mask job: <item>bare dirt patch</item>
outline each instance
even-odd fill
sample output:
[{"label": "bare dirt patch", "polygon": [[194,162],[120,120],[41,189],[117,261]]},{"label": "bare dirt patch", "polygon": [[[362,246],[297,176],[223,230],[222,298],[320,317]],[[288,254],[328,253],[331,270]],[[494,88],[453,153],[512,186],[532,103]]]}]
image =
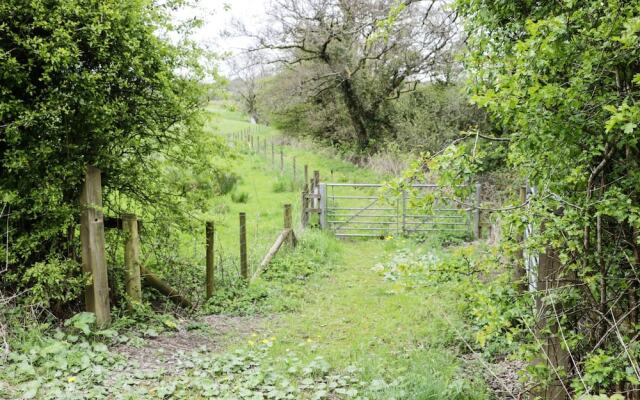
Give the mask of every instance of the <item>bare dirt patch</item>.
[{"label": "bare dirt patch", "polygon": [[526,362],[519,360],[497,360],[491,363],[485,361],[481,361],[481,355],[477,354],[469,354],[462,356],[463,362],[469,367],[474,368],[480,371],[490,391],[496,399],[522,399],[527,398],[528,390],[527,386],[521,379],[519,372],[526,368]]},{"label": "bare dirt patch", "polygon": [[[165,332],[153,338],[147,337],[142,345],[123,344],[115,346],[110,350],[126,357],[130,367],[135,368],[137,373],[150,374],[161,372],[174,374],[181,370],[185,365],[184,355],[202,348],[212,352],[223,352],[232,344],[240,341],[254,333],[261,335],[268,317],[252,316],[244,317],[220,315],[211,315],[195,320],[182,321],[175,332]],[[189,329],[194,326],[198,329]]]}]

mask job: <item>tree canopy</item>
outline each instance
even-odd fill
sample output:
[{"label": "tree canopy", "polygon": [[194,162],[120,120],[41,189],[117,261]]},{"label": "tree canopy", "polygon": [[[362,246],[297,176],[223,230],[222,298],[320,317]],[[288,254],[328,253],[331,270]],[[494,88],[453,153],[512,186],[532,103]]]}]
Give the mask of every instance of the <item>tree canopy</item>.
[{"label": "tree canopy", "polygon": [[388,105],[406,92],[414,89],[420,80],[429,79],[436,81],[451,82],[453,63],[451,53],[458,43],[456,13],[439,0],[397,2],[388,0],[375,2],[322,0],[295,1],[283,0],[274,3],[270,11],[270,25],[260,33],[244,32],[256,39],[257,43],[251,52],[262,52],[267,62],[279,64],[287,71],[285,75],[295,87],[294,92],[311,105],[332,109],[338,105],[343,109],[338,114],[349,123],[350,138],[343,142],[356,143],[356,149],[364,153],[380,146],[386,135],[393,135]]}]

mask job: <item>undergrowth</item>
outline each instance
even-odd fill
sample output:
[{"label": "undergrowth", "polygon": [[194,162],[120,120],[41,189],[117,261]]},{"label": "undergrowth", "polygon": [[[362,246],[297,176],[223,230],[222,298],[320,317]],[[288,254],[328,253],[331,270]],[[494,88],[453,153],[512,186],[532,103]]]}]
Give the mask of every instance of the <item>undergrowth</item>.
[{"label": "undergrowth", "polygon": [[[495,248],[476,244],[468,244],[451,247],[446,251],[439,250],[440,245],[418,246],[413,245],[399,249],[388,262],[378,264],[373,268],[389,286],[388,293],[394,295],[434,288],[435,292],[427,290],[424,295],[435,295],[454,304],[463,319],[463,324],[450,324],[456,334],[458,351],[462,353],[473,353],[475,359],[479,358],[483,360],[485,376],[501,387],[513,390],[512,396],[520,396],[531,388],[540,385],[548,372],[540,362],[540,347],[534,335],[535,324],[534,297],[531,293],[519,293],[508,271],[502,264]],[[621,382],[633,373],[624,367],[624,359],[609,357],[603,350],[598,356],[590,358],[585,367],[581,382],[571,382],[579,395],[578,399],[621,399],[620,394],[609,397],[605,395],[591,396],[580,392],[586,383],[596,394],[599,383],[617,379]],[[491,374],[493,364],[505,360],[519,360],[525,367],[517,370],[518,382],[505,382]]]},{"label": "undergrowth", "polygon": [[220,354],[213,353],[204,346],[183,355],[183,362],[172,371],[159,370],[145,371],[116,353],[110,352],[107,343],[116,343],[123,338],[115,329],[95,330],[95,315],[88,313],[80,313],[70,319],[51,336],[40,336],[35,340],[22,342],[20,350],[10,353],[6,367],[0,370],[0,394],[1,398],[42,399],[156,399],[179,398],[252,399],[306,399],[345,398],[364,399],[360,395],[368,384],[358,378],[359,369],[353,366],[337,372],[320,355],[309,361],[302,361],[293,350],[275,360],[268,359],[267,352],[276,338],[264,338],[250,342],[243,348]]},{"label": "undergrowth", "polygon": [[233,315],[247,315],[283,312],[298,310],[304,299],[305,291],[304,284],[316,274],[320,276],[328,274],[340,255],[340,247],[335,239],[324,233],[316,231],[308,231],[301,237],[297,247],[293,249],[281,249],[281,252],[258,278],[249,283],[235,276],[227,279],[221,283],[213,296],[203,307],[202,312],[208,314],[223,313]]}]

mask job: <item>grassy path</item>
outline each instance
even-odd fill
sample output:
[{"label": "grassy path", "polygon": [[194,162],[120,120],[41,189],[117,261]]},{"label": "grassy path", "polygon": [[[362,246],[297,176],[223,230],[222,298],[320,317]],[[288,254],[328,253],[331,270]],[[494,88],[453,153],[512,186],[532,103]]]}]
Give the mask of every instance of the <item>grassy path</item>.
[{"label": "grassy path", "polygon": [[[371,268],[377,263],[386,261],[400,244],[395,242],[359,241],[341,243],[343,259],[328,278],[319,279],[308,286],[308,302],[299,312],[282,317],[275,330],[276,341],[272,351],[275,356],[294,348],[310,359],[320,354],[333,366],[344,369],[353,364],[363,369],[363,379],[372,382],[391,384],[384,390],[371,390],[370,398],[389,399],[441,399],[470,398],[468,381],[456,378],[460,372],[455,347],[456,339],[450,324],[458,322],[454,310],[455,305],[445,294],[434,291],[398,291]],[[484,398],[483,392],[479,391],[476,398]],[[443,313],[448,314],[446,321],[443,317]]]}]

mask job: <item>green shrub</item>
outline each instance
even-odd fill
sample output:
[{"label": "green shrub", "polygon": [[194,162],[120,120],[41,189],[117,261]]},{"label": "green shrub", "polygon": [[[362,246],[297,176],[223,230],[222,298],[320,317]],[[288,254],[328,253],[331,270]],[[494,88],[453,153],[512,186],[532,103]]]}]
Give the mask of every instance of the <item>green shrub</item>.
[{"label": "green shrub", "polygon": [[84,287],[85,277],[80,273],[81,269],[77,262],[73,260],[66,260],[56,257],[51,257],[43,262],[37,262],[32,266],[26,270],[21,280],[21,284],[30,288],[23,300],[28,304],[50,308],[54,304],[63,304],[72,300],[79,298]]},{"label": "green shrub", "polygon": [[216,314],[249,315],[258,313],[262,304],[268,295],[267,289],[261,285],[248,284],[243,280],[237,277],[220,282],[213,295],[203,307],[203,312],[209,314]]},{"label": "green shrub", "polygon": [[226,172],[218,175],[218,180],[219,190],[220,194],[226,194],[231,192],[235,187],[239,180],[239,177],[235,174],[230,172]]},{"label": "green shrub", "polygon": [[238,191],[231,193],[231,200],[235,203],[247,203],[249,199],[249,194],[243,191],[237,192]]},{"label": "green shrub", "polygon": [[279,175],[277,179],[274,183],[272,189],[274,193],[293,192],[295,188],[295,184],[293,180],[288,177],[283,175]]},{"label": "green shrub", "polygon": [[215,293],[207,302],[203,309],[203,313],[220,313],[242,315],[256,314],[266,312],[278,312],[293,311],[299,307],[305,295],[304,285],[311,277],[335,263],[339,250],[336,239],[321,232],[309,231],[301,238],[297,247],[293,250],[283,248],[259,278],[249,284],[237,277],[223,280],[219,283]]}]

